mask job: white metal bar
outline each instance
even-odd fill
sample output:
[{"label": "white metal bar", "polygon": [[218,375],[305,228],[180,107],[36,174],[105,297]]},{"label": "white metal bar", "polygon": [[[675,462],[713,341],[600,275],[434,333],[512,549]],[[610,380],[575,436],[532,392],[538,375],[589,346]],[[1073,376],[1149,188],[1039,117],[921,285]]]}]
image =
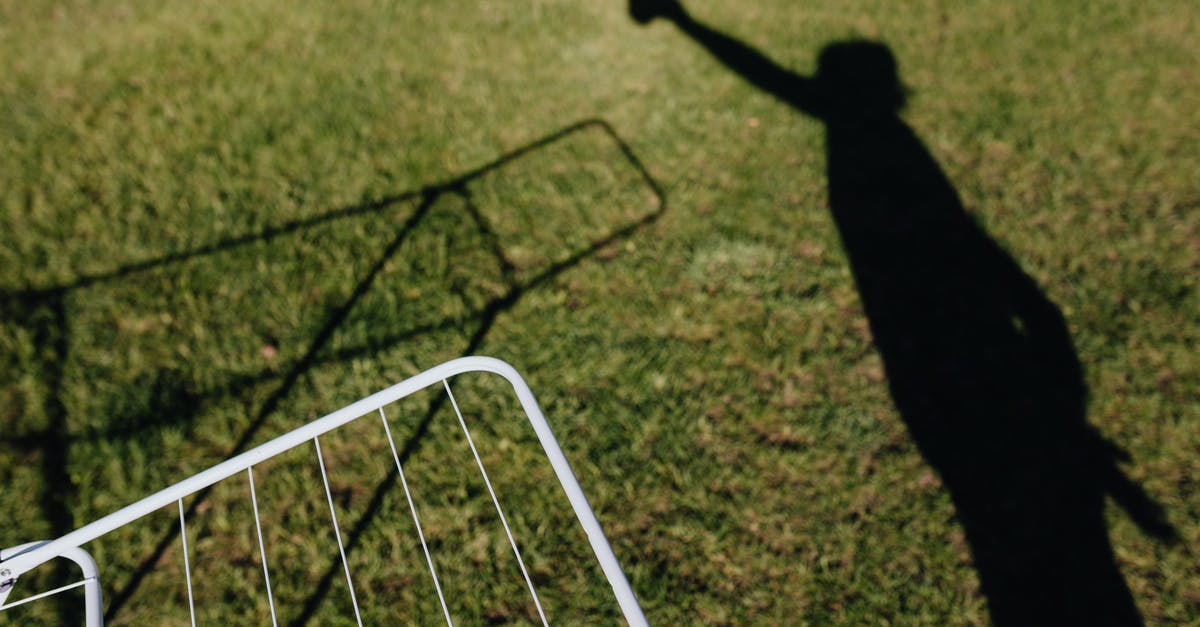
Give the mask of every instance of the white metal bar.
[{"label": "white metal bar", "polygon": [[621,608],[626,621],[633,627],[642,627],[648,624],[635,595],[601,527],[532,392],[524,380],[511,365],[492,358],[482,357],[479,362],[473,362],[479,369],[500,375],[509,381],[540,442],[581,525]]},{"label": "white metal bar", "polygon": [[434,367],[203,471],[54,540],[23,551],[10,559],[3,560],[4,568],[11,571],[10,577],[17,577],[38,565],[92,540],[258,463],[334,429],[390,403],[458,374],[469,372],[490,372],[503,377],[511,384],[565,492],[628,622],[636,626],[647,624],[644,615],[594,514],[529,387],[513,367],[504,362],[490,357],[473,356],[456,359]]},{"label": "white metal bar", "polygon": [[182,499],[177,500],[180,524],[180,533],[182,541],[183,551],[183,557],[185,572],[185,578],[188,596],[190,620],[192,627],[196,627],[196,623],[192,583],[190,575],[190,567],[185,520],[185,514]]},{"label": "white metal bar", "polygon": [[362,627],[362,622],[346,556],[334,505],[318,437],[313,439],[331,515],[333,527],[346,577],[357,624]]},{"label": "white metal bar", "polygon": [[383,407],[379,407],[379,412],[389,444],[409,506],[410,510],[435,587],[438,597],[447,625],[452,627],[453,623],[440,584],[429,549],[427,545],[415,506],[415,501],[408,486]]},{"label": "white metal bar", "polygon": [[[103,610],[100,584],[98,570],[93,559],[84,549],[78,547],[63,554],[63,556],[74,560],[83,570],[86,578],[83,583],[85,595],[85,627],[101,627],[103,623]],[[92,574],[87,576],[89,569]]]},{"label": "white metal bar", "polygon": [[276,611],[274,603],[267,558],[256,497],[256,493],[252,470],[252,467],[247,467],[247,472],[256,529],[269,605],[272,622],[273,626],[277,627],[277,622]]},{"label": "white metal bar", "polygon": [[534,602],[540,618],[544,626],[548,627],[548,622],[537,594],[520,553],[498,499],[474,443],[458,405],[447,381],[443,380],[443,385],[447,393],[485,483],[523,576]]}]

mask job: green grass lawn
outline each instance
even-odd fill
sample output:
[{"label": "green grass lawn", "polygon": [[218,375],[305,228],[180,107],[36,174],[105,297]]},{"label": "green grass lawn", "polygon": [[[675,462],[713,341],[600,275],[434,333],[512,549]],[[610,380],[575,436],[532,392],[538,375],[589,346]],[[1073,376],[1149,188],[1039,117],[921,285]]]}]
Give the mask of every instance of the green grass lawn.
[{"label": "green grass lawn", "polygon": [[[455,356],[486,353],[509,361],[528,377],[653,624],[971,624],[991,621],[974,537],[963,530],[959,496],[893,398],[899,372],[873,339],[879,334],[831,207],[826,125],[755,86],[669,22],[635,25],[622,2],[255,2],[0,3],[0,487],[6,503],[0,546],[53,537],[373,391]],[[1117,493],[1098,515],[1120,577],[1147,624],[1200,623],[1200,294],[1200,12],[1188,1],[975,4],[962,2],[687,3],[694,18],[758,51],[788,71],[812,77],[826,45],[851,39],[881,42],[894,57],[909,100],[900,117],[957,193],[963,211],[1061,313],[1082,372],[1088,424],[1125,453],[1119,468],[1146,504],[1159,506],[1176,541],[1157,539]],[[456,619],[464,623],[537,620],[448,407],[434,390],[396,404],[389,414]],[[613,622],[619,613],[530,431],[493,377],[452,380],[511,518],[552,623]],[[436,622],[441,615],[378,422],[366,417],[323,443],[365,620]],[[329,624],[352,619],[311,449],[301,448],[255,471],[281,623]],[[206,623],[269,620],[244,478],[186,501],[199,615]],[[99,558],[111,624],[184,623],[188,612],[173,508],[88,547]],[[75,596],[33,604],[11,614],[27,623],[74,619]]]}]

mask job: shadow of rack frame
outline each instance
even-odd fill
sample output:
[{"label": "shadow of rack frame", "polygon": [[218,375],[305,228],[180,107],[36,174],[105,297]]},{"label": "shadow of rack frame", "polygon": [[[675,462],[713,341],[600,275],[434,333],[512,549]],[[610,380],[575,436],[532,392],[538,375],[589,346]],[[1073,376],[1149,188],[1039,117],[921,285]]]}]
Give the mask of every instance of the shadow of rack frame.
[{"label": "shadow of rack frame", "polygon": [[[0,452],[39,456],[43,488],[37,497],[53,536],[61,536],[72,530],[70,504],[77,501],[76,488],[67,470],[72,444],[95,438],[125,439],[193,418],[212,397],[235,396],[252,386],[274,384],[226,453],[239,454],[253,443],[269,417],[280,412],[282,404],[306,374],[320,365],[345,362],[374,354],[417,336],[462,324],[470,325],[460,355],[475,354],[502,313],[514,307],[526,294],[656,221],[665,211],[668,203],[662,189],[628,144],[603,119],[584,119],[516,148],[483,165],[442,181],[350,206],[343,207],[178,252],[124,264],[107,271],[80,274],[74,279],[50,286],[0,289],[0,318],[26,330],[43,351],[35,370],[45,392],[46,422],[41,428],[10,430],[0,438]],[[267,241],[337,221],[368,217],[406,201],[416,206],[365,272],[361,273],[351,294],[329,312],[293,364],[279,372],[264,369],[258,372],[233,374],[198,396],[185,389],[167,389],[163,394],[186,411],[152,413],[113,425],[74,429],[63,396],[72,335],[72,303],[82,291]],[[472,197],[472,183],[585,130],[597,132],[610,141],[651,195],[648,209],[634,219],[623,222],[522,275],[503,250],[500,234]],[[456,320],[432,320],[358,345],[333,347],[332,340],[408,237],[420,225],[439,198],[458,198],[464,207],[464,222],[480,232],[505,279],[503,288]],[[113,585],[106,610],[108,620],[117,614],[178,535],[178,529],[168,529],[126,582]],[[371,524],[382,496],[394,485],[394,476],[377,485],[368,511],[352,525],[347,546]],[[418,449],[432,417],[443,401],[435,401],[398,453],[402,463]],[[296,624],[307,624],[340,568],[332,562]],[[192,500],[187,516],[204,503],[208,490],[203,490]],[[64,622],[79,622],[72,609],[63,608]]]}]

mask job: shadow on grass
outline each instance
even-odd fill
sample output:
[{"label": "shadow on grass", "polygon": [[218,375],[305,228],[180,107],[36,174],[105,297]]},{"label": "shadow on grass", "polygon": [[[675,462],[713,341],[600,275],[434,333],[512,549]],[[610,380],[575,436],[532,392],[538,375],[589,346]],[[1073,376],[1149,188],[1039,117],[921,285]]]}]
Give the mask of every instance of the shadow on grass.
[{"label": "shadow on grass", "polygon": [[967,215],[955,190],[923,143],[898,115],[906,99],[890,49],[878,42],[852,41],[830,44],[820,52],[816,76],[803,76],[785,69],[752,48],[693,19],[679,4],[668,0],[633,1],[630,15],[640,23],[665,18],[747,82],[825,124],[830,210],[845,248],[876,346],[884,363],[892,398],[924,458],[942,477],[967,537],[993,621],[1002,625],[1063,624],[1142,624],[1141,616],[1116,564],[1104,520],[1105,496],[1112,497],[1146,533],[1169,542],[1176,537],[1162,510],[1116,466],[1128,457],[1087,423],[1084,375],[1062,314],[1018,264]]},{"label": "shadow on grass", "polygon": [[[306,373],[318,366],[371,355],[428,332],[469,324],[472,329],[461,355],[471,355],[480,347],[500,315],[514,307],[522,297],[614,243],[625,239],[658,219],[666,209],[666,198],[660,187],[630,147],[605,120],[587,118],[505,154],[491,162],[446,181],[363,204],[338,209],[186,251],[125,265],[107,272],[85,275],[62,285],[38,289],[0,291],[0,316],[28,330],[40,353],[36,375],[46,388],[46,426],[33,432],[0,436],[0,444],[27,453],[37,450],[41,460],[43,486],[40,503],[54,538],[73,530],[68,504],[77,497],[67,469],[70,443],[93,438],[131,438],[144,431],[192,421],[207,405],[219,400],[240,397],[256,385],[278,378],[279,382],[247,424],[228,456],[247,450],[265,423]],[[167,372],[150,383],[151,407],[135,416],[122,417],[119,424],[100,430],[71,434],[61,393],[70,330],[69,297],[76,290],[262,242],[336,220],[368,216],[403,202],[416,202],[416,207],[356,285],[349,297],[330,313],[295,364],[283,374],[267,372],[229,378],[213,392],[198,396]],[[526,156],[586,129],[598,129],[611,140],[655,198],[655,207],[638,219],[622,225],[519,281],[512,261],[506,256],[497,233],[473,200],[467,184]],[[400,248],[442,196],[458,197],[464,205],[466,222],[473,225],[500,268],[505,288],[465,317],[431,322],[374,338],[360,345],[327,351],[330,341]],[[178,526],[171,526],[124,584],[114,587],[105,611],[106,621],[117,615],[166,552],[178,539]],[[347,552],[352,552],[374,521],[397,476],[390,473],[374,490],[368,505],[345,536]],[[311,621],[341,571],[340,558],[335,556],[292,624],[303,625]],[[399,452],[402,464],[416,451],[445,398],[438,394]],[[60,603],[59,612],[64,624],[79,623],[76,604]],[[191,517],[205,501],[209,488],[195,494],[185,516]]]},{"label": "shadow on grass", "polygon": [[[12,438],[12,442],[26,452],[33,450],[40,452],[40,468],[45,486],[55,486],[55,489],[45,489],[38,496],[37,501],[53,534],[59,536],[71,530],[73,521],[69,508],[76,496],[68,471],[68,449],[69,445],[67,412],[61,395],[64,379],[64,368],[70,339],[66,308],[67,289],[55,288],[39,293],[35,298],[7,297],[0,298],[0,315],[28,330],[32,341],[41,351],[34,376],[42,382],[48,392],[42,409],[45,419],[44,428],[32,434]],[[54,560],[48,587],[53,588],[67,584],[74,574],[65,559]],[[61,624],[81,624],[83,616],[81,603],[56,605]]]}]

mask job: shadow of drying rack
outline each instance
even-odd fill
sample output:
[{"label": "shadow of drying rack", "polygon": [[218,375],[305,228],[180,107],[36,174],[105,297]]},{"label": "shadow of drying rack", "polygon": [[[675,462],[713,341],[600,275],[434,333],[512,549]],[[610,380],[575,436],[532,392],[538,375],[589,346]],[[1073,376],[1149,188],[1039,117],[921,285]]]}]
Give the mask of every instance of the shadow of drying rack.
[{"label": "shadow of drying rack", "polygon": [[[43,486],[39,501],[53,538],[73,530],[69,504],[77,497],[68,472],[69,448],[74,441],[99,437],[130,437],[146,429],[168,425],[159,417],[132,425],[71,435],[62,393],[71,334],[69,311],[70,296],[79,290],[195,259],[263,242],[334,221],[374,214],[403,202],[417,202],[414,212],[404,221],[347,298],[330,313],[301,356],[284,374],[262,373],[232,377],[207,397],[227,397],[269,379],[280,379],[227,455],[246,451],[266,421],[306,373],[319,364],[339,362],[374,353],[414,337],[462,323],[462,318],[423,325],[365,344],[320,355],[387,264],[440,198],[449,195],[460,199],[468,217],[498,263],[505,283],[503,292],[471,311],[466,318],[473,328],[461,356],[475,353],[501,314],[515,306],[524,295],[659,219],[668,204],[660,186],[631,148],[605,119],[592,118],[578,121],[506,153],[488,163],[444,181],[267,228],[192,249],[123,265],[108,271],[81,275],[73,280],[50,287],[0,291],[0,317],[25,328],[40,351],[36,374],[47,391],[44,408],[47,420],[44,428],[0,437],[0,446],[24,453],[39,452]],[[602,132],[615,146],[653,196],[652,209],[637,219],[623,224],[519,281],[513,262],[505,255],[499,235],[473,200],[468,184],[549,146],[590,128]],[[151,552],[142,560],[127,581],[107,593],[106,621],[112,619],[125,605],[177,537],[178,529],[171,525]],[[346,537],[346,551],[350,552],[373,522],[397,477],[391,474],[375,488],[363,515],[355,521]],[[328,593],[341,567],[336,559],[329,564],[293,625],[307,624]],[[428,408],[399,453],[404,463],[416,450],[444,400],[440,395]],[[170,422],[190,421],[201,398],[175,398],[171,403],[194,407],[190,412],[175,412]],[[76,603],[61,603],[58,610],[65,623],[78,622]],[[210,493],[207,489],[196,494],[186,515],[192,516]],[[187,396],[187,391],[175,390],[175,394]]]}]

